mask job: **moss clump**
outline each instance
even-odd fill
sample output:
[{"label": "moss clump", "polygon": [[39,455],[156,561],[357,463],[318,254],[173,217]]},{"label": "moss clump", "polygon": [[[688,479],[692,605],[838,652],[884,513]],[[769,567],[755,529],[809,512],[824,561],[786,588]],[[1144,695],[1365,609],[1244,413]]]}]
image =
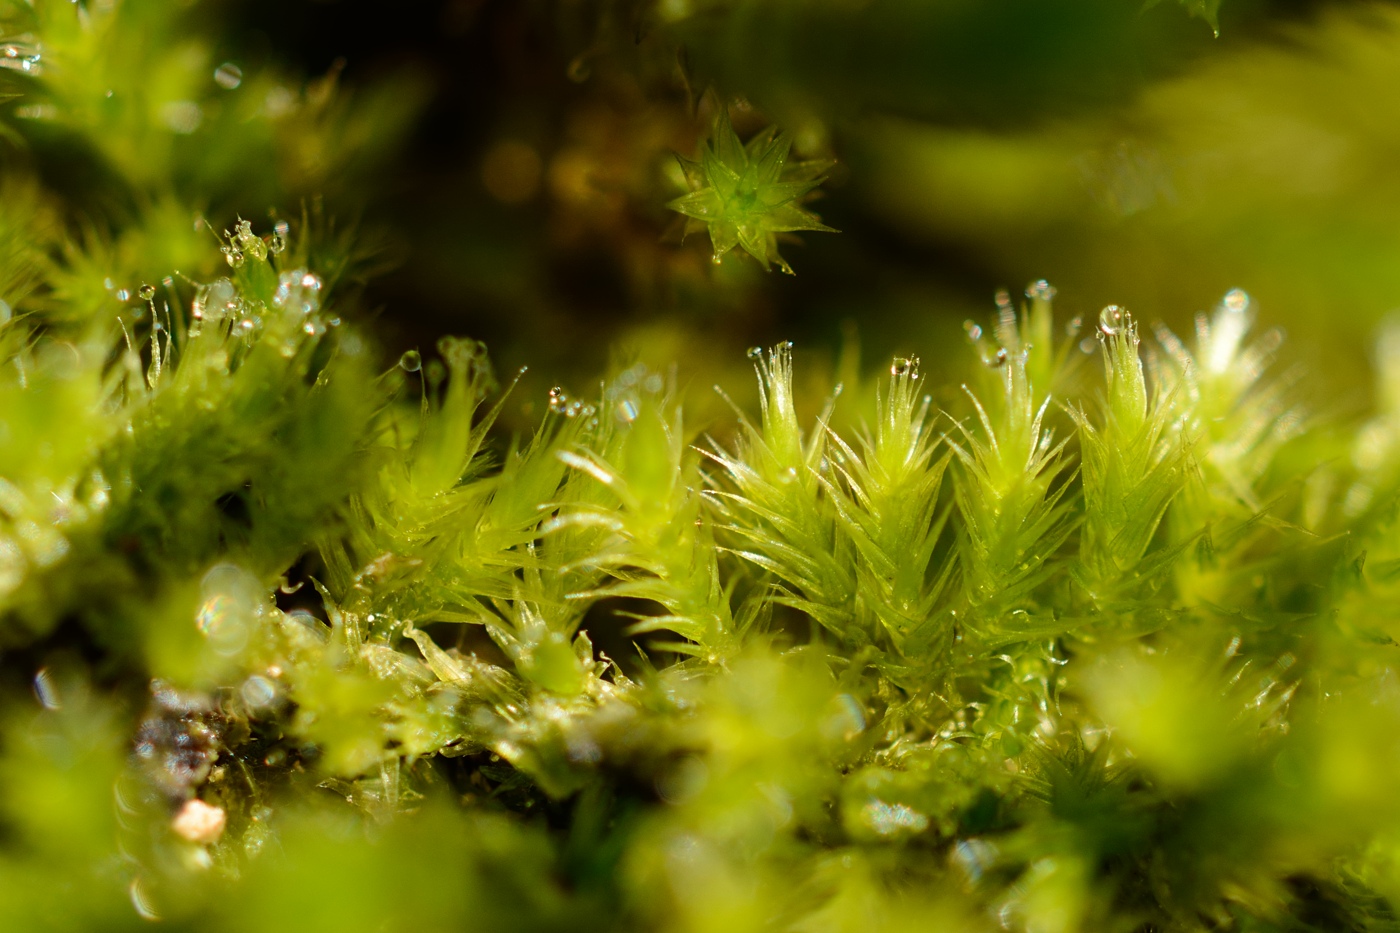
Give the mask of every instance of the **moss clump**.
[{"label": "moss clump", "polygon": [[[751,350],[758,404],[703,421],[677,373],[628,360],[582,395],[498,377],[481,342],[449,336],[388,366],[358,296],[373,259],[316,207],[318,190],[367,188],[384,122],[406,110],[404,95],[336,97],[332,75],[309,83],[219,60],[213,39],[176,5],[0,1],[0,126],[7,132],[0,218],[0,919],[6,929],[305,929],[711,930],[1380,931],[1400,928],[1400,698],[1394,677],[1400,544],[1400,329],[1381,335],[1377,405],[1363,416],[1320,418],[1302,376],[1274,371],[1282,337],[1256,328],[1254,302],[1232,290],[1186,340],[1109,306],[1091,327],[1054,318],[1054,289],[1040,281],[967,328],[964,359],[928,367],[901,355],[873,380],[852,362],[843,382],[813,388],[791,342]],[[788,137],[773,131],[742,145],[724,115],[676,210],[710,225],[716,254],[735,247],[779,268],[776,234],[821,227],[802,206],[828,163],[788,164]],[[784,3],[652,9],[695,35],[785,13]],[[245,222],[232,202],[282,203],[308,196],[305,211]],[[849,5],[832,3],[813,20],[821,36],[852,22]],[[930,7],[916,17],[928,31],[975,15]],[[893,2],[869,19],[878,34],[904,21]],[[49,171],[55,153],[93,170]],[[222,236],[197,211],[230,217]]]},{"label": "moss clump", "polygon": [[[1060,337],[1044,282],[971,334],[970,385],[958,400],[903,358],[876,382],[835,393],[816,416],[799,413],[789,345],[754,354],[762,407],[726,441],[691,442],[672,381],[640,365],[619,371],[587,400],[557,392],[533,437],[501,447],[491,429],[503,399],[480,345],[454,338],[377,376],[363,336],[336,317],[336,292],[300,263],[310,250],[296,236],[271,248],[245,225],[226,244],[243,255],[231,277],[148,290],[104,333],[93,325],[74,337],[31,314],[4,322],[3,632],[10,671],[36,666],[37,713],[13,697],[3,760],[7,873],[34,881],[8,889],[4,910],[27,924],[105,925],[141,912],[181,923],[242,926],[266,908],[316,928],[353,915],[408,925],[495,915],[512,927],[577,923],[689,929],[921,924],[931,915],[973,929],[999,916],[1028,929],[1193,928],[1249,922],[1282,928],[1323,909],[1367,929],[1384,927],[1396,813],[1387,788],[1398,725],[1385,685],[1392,621],[1384,611],[1396,489],[1386,456],[1324,457],[1388,441],[1389,409],[1348,437],[1315,429],[1267,366],[1276,340],[1248,341],[1254,308],[1233,291],[1188,346],[1163,329],[1146,348],[1130,315],[1110,308],[1095,329],[1105,382],[1073,325]],[[395,894],[339,880],[356,870],[403,880]],[[88,891],[77,905],[55,892],[77,876]]]}]

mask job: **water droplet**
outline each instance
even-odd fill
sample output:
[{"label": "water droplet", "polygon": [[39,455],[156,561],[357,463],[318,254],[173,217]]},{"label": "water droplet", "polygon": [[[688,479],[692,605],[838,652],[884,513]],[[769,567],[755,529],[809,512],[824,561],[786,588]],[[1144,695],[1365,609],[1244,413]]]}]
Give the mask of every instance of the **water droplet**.
[{"label": "water droplet", "polygon": [[625,399],[618,404],[618,418],[625,423],[630,423],[637,417],[638,411],[636,403],[629,399]]},{"label": "water droplet", "polygon": [[1249,306],[1250,299],[1247,293],[1240,289],[1231,289],[1225,296],[1223,300],[1223,305],[1224,309],[1232,313],[1239,314],[1243,313]]},{"label": "water droplet", "polygon": [[1082,317],[1075,315],[1066,325],[1066,335],[1072,337],[1077,335],[1082,326]]},{"label": "water droplet", "polygon": [[319,309],[322,284],[320,278],[302,268],[281,273],[278,280],[278,287],[272,300],[275,307],[298,311],[303,314],[310,314]]},{"label": "water droplet", "polygon": [[242,267],[245,260],[243,252],[237,249],[227,248],[224,250],[226,260],[229,266],[236,269]]},{"label": "water droplet", "polygon": [[756,360],[761,358],[762,354],[762,348],[759,346],[752,346],[747,349],[746,354],[747,358],[751,360]]},{"label": "water droplet", "polygon": [[142,284],[138,290],[139,297],[143,300],[149,301],[153,299],[156,291],[155,286],[148,284]]},{"label": "water droplet", "polygon": [[187,100],[169,102],[161,108],[161,115],[164,122],[169,129],[177,134],[186,135],[194,133],[201,125],[204,115],[202,109],[197,103]]},{"label": "water droplet", "polygon": [[780,351],[789,351],[793,349],[795,345],[792,340],[785,340],[780,342],[776,345],[776,349]]},{"label": "water droplet", "polygon": [[33,688],[35,696],[44,708],[50,710],[56,710],[61,708],[62,704],[56,680],[49,668],[43,666],[35,674],[33,680]]},{"label": "water droplet", "polygon": [[408,350],[401,355],[398,366],[405,371],[411,373],[420,371],[421,367],[421,355],[419,351],[415,350]]},{"label": "water droplet", "polygon": [[161,917],[155,909],[149,894],[140,878],[135,878],[129,883],[128,892],[133,908],[142,919],[154,922],[160,921]]},{"label": "water droplet", "polygon": [[1027,288],[1025,293],[1027,297],[1034,300],[1049,301],[1053,299],[1058,292],[1048,281],[1041,279],[1030,284]]},{"label": "water droplet", "polygon": [[964,321],[964,328],[967,335],[971,341],[976,342],[982,338],[983,332],[981,327],[971,320]]},{"label": "water droplet", "polygon": [[1000,312],[1004,312],[1012,309],[1013,307],[1009,292],[1004,289],[1000,289],[995,292],[994,299],[996,305]]},{"label": "water droplet", "polygon": [[116,299],[121,302],[125,302],[129,300],[131,296],[129,291],[126,289],[119,289],[115,294]]},{"label": "water droplet", "polygon": [[860,810],[861,821],[878,835],[886,837],[912,835],[922,832],[928,827],[929,821],[926,815],[902,803],[889,803],[878,800],[871,800]]},{"label": "water droplet", "polygon": [[1129,325],[1130,319],[1126,311],[1117,305],[1108,305],[1101,311],[1099,321],[1099,329],[1104,335],[1113,336],[1119,334]]},{"label": "water droplet", "polygon": [[276,685],[269,679],[260,675],[255,675],[248,678],[241,687],[240,693],[244,702],[252,709],[258,709],[268,706],[276,699],[277,693]]},{"label": "water droplet", "polygon": [[291,227],[286,220],[280,220],[272,225],[272,242],[266,245],[274,255],[279,254],[287,248],[287,241],[291,236]]},{"label": "water droplet", "polygon": [[890,371],[892,375],[898,377],[917,376],[919,362],[917,358],[900,357],[896,357],[892,362]]},{"label": "water droplet", "polygon": [[233,90],[239,87],[242,81],[243,75],[241,68],[232,62],[224,62],[214,71],[214,79],[217,85],[226,90]]}]

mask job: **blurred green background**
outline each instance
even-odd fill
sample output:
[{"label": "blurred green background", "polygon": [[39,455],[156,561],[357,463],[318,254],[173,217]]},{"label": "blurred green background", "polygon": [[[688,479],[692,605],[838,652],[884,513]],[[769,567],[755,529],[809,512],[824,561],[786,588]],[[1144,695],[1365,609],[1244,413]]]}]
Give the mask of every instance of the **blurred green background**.
[{"label": "blurred green background", "polygon": [[[744,347],[788,338],[817,360],[833,359],[855,325],[867,368],[897,352],[962,361],[960,321],[989,314],[994,292],[1045,277],[1059,288],[1061,309],[1090,316],[1110,301],[1181,330],[1234,286],[1256,297],[1264,322],[1287,329],[1292,354],[1325,373],[1342,400],[1365,392],[1364,344],[1400,294],[1400,10],[1385,4],[1228,1],[1220,11],[1220,34],[1173,2],[1144,8],[1124,0],[1011,0],[1005,3],[830,0],[451,2],[407,3],[390,12],[348,2],[227,4],[225,38],[248,72],[264,61],[291,62],[307,77],[334,72],[350,95],[395,84],[405,134],[366,182],[326,194],[331,214],[353,214],[383,242],[394,268],[371,284],[367,296],[394,348],[424,344],[445,330],[486,339],[503,371],[528,363],[539,379],[521,397],[538,400],[549,381],[584,388],[617,352],[681,365],[684,375],[705,387],[726,370],[745,368]],[[706,87],[733,101],[741,135],[774,120],[794,134],[802,154],[840,160],[817,209],[842,235],[809,235],[788,251],[797,278],[768,274],[737,254],[712,267],[702,236],[680,244],[664,202],[678,192],[673,154],[692,155],[704,128],[693,107]]]}]

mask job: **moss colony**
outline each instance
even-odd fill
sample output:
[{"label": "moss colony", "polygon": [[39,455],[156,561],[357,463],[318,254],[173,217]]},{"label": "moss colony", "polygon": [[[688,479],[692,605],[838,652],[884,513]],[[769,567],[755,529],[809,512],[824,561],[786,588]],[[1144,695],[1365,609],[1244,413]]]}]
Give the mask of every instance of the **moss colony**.
[{"label": "moss colony", "polygon": [[[1400,928],[1400,690],[1394,660],[1400,585],[1400,329],[1382,332],[1373,410],[1349,417],[1314,400],[1319,377],[1277,364],[1283,339],[1244,291],[1231,291],[1184,336],[1111,305],[1092,321],[1056,317],[1049,283],[998,296],[979,321],[936,325],[939,343],[967,345],[956,363],[896,357],[873,378],[848,365],[840,386],[788,343],[749,350],[758,399],[716,408],[676,370],[627,359],[582,392],[495,374],[481,342],[449,336],[390,363],[358,297],[372,260],[308,195],[304,211],[209,227],[195,207],[235,196],[265,204],[372,176],[378,140],[403,96],[339,98],[327,82],[289,91],[275,74],[220,63],[164,3],[4,2],[7,145],[0,220],[0,912],[6,930],[415,930],[896,931],[1386,931]],[[719,133],[682,172],[693,191],[673,203],[713,239],[693,246],[702,262],[778,265],[777,234],[825,228],[801,205],[832,163],[789,160],[789,136],[762,132],[744,147],[716,103]],[[120,221],[84,222],[86,203]]]}]

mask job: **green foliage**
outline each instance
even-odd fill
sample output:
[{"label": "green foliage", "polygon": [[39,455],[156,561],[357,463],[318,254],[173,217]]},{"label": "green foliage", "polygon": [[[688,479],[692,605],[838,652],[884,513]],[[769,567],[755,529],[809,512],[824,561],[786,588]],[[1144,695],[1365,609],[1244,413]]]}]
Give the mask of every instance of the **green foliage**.
[{"label": "green foliage", "polygon": [[667,207],[687,217],[686,233],[705,225],[709,230],[715,262],[739,245],[769,271],[771,262],[790,275],[793,270],[778,253],[778,234],[800,231],[837,232],[800,205],[820,185],[833,163],[828,160],[789,161],[792,139],[772,126],[742,144],[730,124],[726,105],[719,104],[712,135],[702,149],[699,162],[679,159],[691,192],[670,202]]},{"label": "green foliage", "polygon": [[[0,7],[16,55],[0,58],[5,127],[0,244],[0,914],[6,929],[198,928],[795,931],[1396,930],[1400,925],[1400,699],[1392,654],[1400,637],[1400,330],[1381,333],[1375,407],[1348,418],[1306,407],[1300,374],[1274,371],[1280,335],[1250,336],[1258,309],[1237,289],[1197,322],[1193,343],[1110,305],[1084,340],[1079,321],[1056,322],[1052,287],[1035,281],[1019,305],[1003,292],[987,326],[968,322],[966,359],[929,366],[901,354],[869,382],[852,361],[843,389],[787,342],[751,351],[758,406],[702,421],[680,374],[628,358],[585,394],[500,383],[481,342],[450,336],[384,366],[355,291],[364,256],[311,205],[297,221],[194,223],[195,205],[289,197],[364,171],[385,104],[348,104],[322,82],[292,93],[276,75],[234,76],[176,4],[33,2]],[[778,233],[826,229],[803,207],[829,163],[789,163],[789,138],[768,130],[742,145],[722,110],[676,210],[709,227],[717,259],[735,246],[779,268]],[[41,155],[77,152],[118,205],[56,183]],[[980,23],[971,5],[933,5],[919,21]],[[722,27],[797,7],[742,3]],[[828,3],[821,14],[843,24],[867,5]],[[703,16],[671,7],[678,30]]]},{"label": "green foliage", "polygon": [[[496,912],[511,928],[560,928],[588,904],[630,927],[756,929],[781,921],[826,929],[933,913],[974,929],[998,914],[1024,929],[1099,929],[1143,922],[1170,929],[1307,916],[1324,900],[1365,929],[1388,929],[1387,848],[1400,822],[1384,790],[1395,730],[1383,665],[1358,662],[1359,588],[1387,584],[1340,549],[1295,549],[1295,538],[1305,502],[1272,493],[1291,484],[1289,444],[1318,443],[1263,377],[1275,341],[1246,347],[1249,299],[1232,291],[1191,350],[1163,329],[1144,368],[1136,324],[1114,307],[1098,323],[1105,382],[1093,401],[1075,327],[1056,338],[1050,286],[1035,282],[1021,311],[1004,299],[989,331],[970,325],[972,384],[959,408],[937,413],[916,360],[897,358],[851,432],[833,427],[836,392],[813,420],[799,413],[790,346],[755,355],[762,411],[729,442],[689,448],[675,387],[641,364],[620,371],[588,400],[557,389],[534,436],[503,447],[493,437],[496,383],[480,345],[452,338],[374,378],[360,336],[332,316],[335,293],[297,261],[310,250],[300,238],[241,225],[225,242],[234,276],[147,291],[127,327],[72,343],[37,329],[39,314],[6,321],[5,639],[51,660],[34,687],[45,709],[16,719],[0,767],[8,801],[33,800],[7,814],[4,859],[31,883],[8,895],[7,914],[89,926],[157,914],[174,923],[239,925],[256,908],[315,927],[352,915],[454,924]],[[121,692],[104,709],[52,627],[72,618],[128,678],[154,677],[146,697]],[[432,895],[373,896],[330,880],[382,864],[392,877],[460,880]],[[1300,568],[1330,560],[1343,575],[1332,602],[1300,603]],[[1326,521],[1352,510],[1380,547],[1389,522],[1334,484]],[[53,906],[51,873],[92,879],[81,911]],[[632,620],[621,636],[636,656],[608,655],[608,607]],[[124,871],[103,872],[112,835],[130,839]],[[211,831],[184,814],[194,799],[221,814]],[[307,913],[292,890],[327,898],[327,908]]]}]

